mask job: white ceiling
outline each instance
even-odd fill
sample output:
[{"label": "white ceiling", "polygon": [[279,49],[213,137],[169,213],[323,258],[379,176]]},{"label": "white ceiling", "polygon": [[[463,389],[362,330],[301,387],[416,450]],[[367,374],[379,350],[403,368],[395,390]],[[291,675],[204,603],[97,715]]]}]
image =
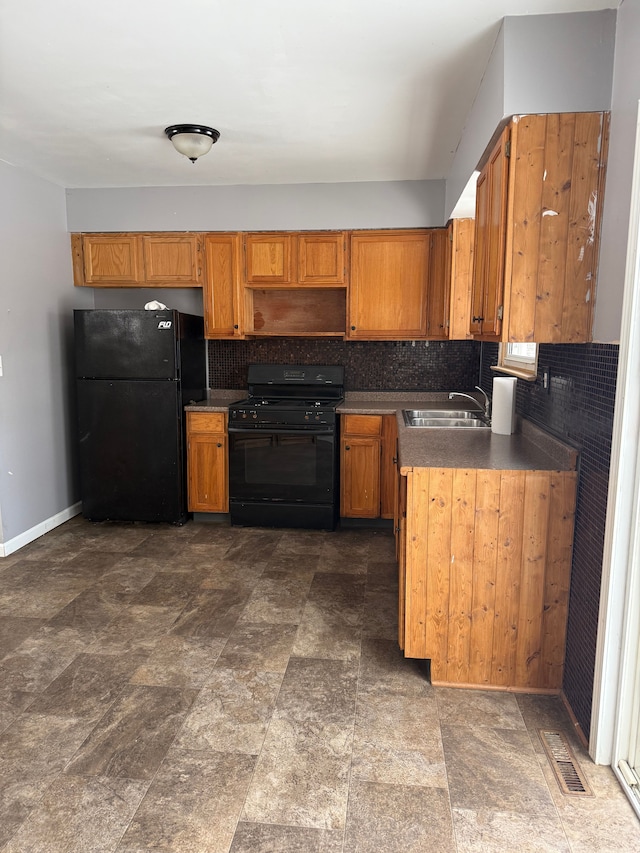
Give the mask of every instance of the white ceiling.
[{"label": "white ceiling", "polygon": [[[0,0],[0,158],[65,187],[98,187],[255,184],[436,179],[446,177],[503,16],[617,8],[620,0],[395,0],[150,0]],[[221,132],[220,142],[194,165],[175,151],[163,132],[167,125],[186,122],[209,124]]]}]

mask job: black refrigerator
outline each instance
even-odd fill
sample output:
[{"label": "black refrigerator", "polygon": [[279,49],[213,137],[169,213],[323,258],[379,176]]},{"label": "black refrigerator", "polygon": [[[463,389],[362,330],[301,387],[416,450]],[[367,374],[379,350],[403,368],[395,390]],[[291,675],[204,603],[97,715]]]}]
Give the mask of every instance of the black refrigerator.
[{"label": "black refrigerator", "polygon": [[206,375],[203,318],[172,310],[94,309],[74,311],[79,458],[82,514],[92,521],[134,521],[183,523],[187,517],[185,423],[184,405],[205,397]]}]

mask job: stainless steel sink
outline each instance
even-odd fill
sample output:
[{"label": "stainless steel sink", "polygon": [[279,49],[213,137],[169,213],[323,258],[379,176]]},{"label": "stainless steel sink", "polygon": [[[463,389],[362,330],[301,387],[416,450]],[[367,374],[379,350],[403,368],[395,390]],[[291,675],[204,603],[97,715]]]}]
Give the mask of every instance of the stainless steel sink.
[{"label": "stainless steel sink", "polygon": [[434,419],[438,418],[449,419],[472,419],[478,417],[483,413],[479,410],[451,410],[429,409],[422,409],[420,410],[403,410],[405,418],[419,418]]},{"label": "stainless steel sink", "polygon": [[483,418],[482,412],[478,411],[458,410],[403,410],[403,418],[406,425],[411,428],[418,428],[479,429],[485,429],[489,427],[489,423]]}]

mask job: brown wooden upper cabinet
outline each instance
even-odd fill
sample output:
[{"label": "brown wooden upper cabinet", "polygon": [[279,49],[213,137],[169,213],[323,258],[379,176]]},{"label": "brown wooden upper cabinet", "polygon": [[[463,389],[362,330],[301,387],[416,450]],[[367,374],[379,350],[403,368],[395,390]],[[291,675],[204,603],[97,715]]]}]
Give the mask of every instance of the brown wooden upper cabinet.
[{"label": "brown wooden upper cabinet", "polygon": [[429,263],[427,306],[427,337],[431,339],[445,339],[449,338],[450,308],[449,302],[450,296],[451,244],[449,231],[444,228],[430,230]]},{"label": "brown wooden upper cabinet", "polygon": [[449,340],[463,340],[471,337],[470,326],[472,285],[475,228],[475,220],[468,218],[450,220],[448,224],[448,231],[451,251],[449,285],[450,289],[449,306]]},{"label": "brown wooden upper cabinet", "polygon": [[240,233],[215,233],[204,235],[204,249],[206,265],[206,274],[203,284],[203,296],[205,337],[219,339],[243,338],[243,301],[240,289],[240,278],[239,273],[241,237]]},{"label": "brown wooden upper cabinet", "polygon": [[426,229],[414,229],[403,231],[353,231],[351,238],[351,269],[348,306],[348,324],[347,337],[353,339],[414,339],[427,337],[427,297],[429,270],[430,231]]},{"label": "brown wooden upper cabinet", "polygon": [[590,342],[597,267],[600,224],[605,178],[609,114],[599,112],[516,116],[510,120],[484,161],[477,183],[475,244],[470,333],[479,339],[549,343]]},{"label": "brown wooden upper cabinet", "polygon": [[74,278],[74,286],[113,287],[201,287],[203,276],[202,251],[202,236],[198,234],[174,233],[163,232],[153,234],[111,233],[71,234]]},{"label": "brown wooden upper cabinet", "polygon": [[248,233],[244,235],[244,281],[246,285],[262,287],[270,285],[280,287],[284,285],[303,286],[344,286],[346,282],[346,236],[344,232],[317,232],[301,233],[276,232],[272,233]]}]

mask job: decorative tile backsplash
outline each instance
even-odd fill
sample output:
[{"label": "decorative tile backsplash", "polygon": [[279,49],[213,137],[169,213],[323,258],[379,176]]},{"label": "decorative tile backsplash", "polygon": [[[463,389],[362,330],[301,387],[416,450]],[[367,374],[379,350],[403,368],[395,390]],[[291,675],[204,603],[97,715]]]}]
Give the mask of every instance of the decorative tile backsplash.
[{"label": "decorative tile backsplash", "polygon": [[209,388],[246,389],[247,366],[252,363],[321,364],[339,364],[345,366],[345,386],[348,391],[373,391],[388,390],[425,391],[454,389],[467,390],[477,385],[480,344],[474,341],[434,342],[415,341],[391,342],[347,342],[335,339],[284,338],[280,339],[237,341],[208,341]]},{"label": "decorative tile backsplash", "polygon": [[[580,345],[539,345],[538,376],[535,382],[518,381],[516,395],[517,412],[580,450],[574,547],[564,685],[565,694],[585,734],[589,735],[599,606],[613,419],[619,347],[613,344],[584,344]],[[497,363],[498,345],[482,344],[482,385],[490,393],[494,374],[489,367]],[[550,372],[550,389],[543,388],[542,375],[546,367]]]}]

